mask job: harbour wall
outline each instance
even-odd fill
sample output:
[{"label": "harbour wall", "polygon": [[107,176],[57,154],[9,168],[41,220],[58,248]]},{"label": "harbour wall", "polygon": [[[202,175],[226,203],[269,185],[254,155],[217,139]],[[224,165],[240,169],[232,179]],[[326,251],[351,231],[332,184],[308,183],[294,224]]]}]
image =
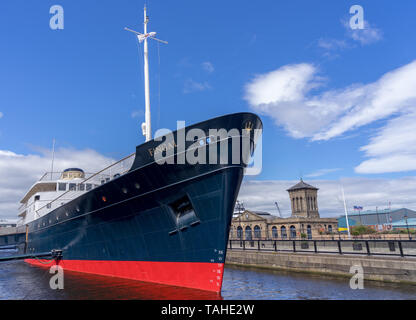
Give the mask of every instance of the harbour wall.
[{"label": "harbour wall", "polygon": [[412,284],[416,285],[416,258],[387,257],[359,256],[354,256],[335,254],[320,254],[298,253],[274,252],[232,250],[228,249],[226,259],[226,264],[231,265],[269,269],[284,270],[298,272],[303,272],[346,277],[350,278],[354,275],[350,271],[350,267],[358,265],[362,267],[364,272],[364,280],[369,280],[400,283]]}]

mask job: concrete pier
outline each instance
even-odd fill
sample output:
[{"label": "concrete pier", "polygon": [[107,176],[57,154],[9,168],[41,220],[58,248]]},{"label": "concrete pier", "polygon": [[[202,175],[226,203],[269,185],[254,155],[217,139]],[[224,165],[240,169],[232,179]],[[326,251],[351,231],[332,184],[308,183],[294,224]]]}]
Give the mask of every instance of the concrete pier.
[{"label": "concrete pier", "polygon": [[226,264],[233,265],[271,269],[285,270],[297,272],[305,272],[339,276],[351,278],[353,275],[350,271],[351,266],[358,265],[363,266],[364,276],[364,280],[370,280],[411,284],[416,284],[416,258],[386,257],[379,257],[355,255],[320,254],[300,253],[272,252],[256,251],[227,250]]}]

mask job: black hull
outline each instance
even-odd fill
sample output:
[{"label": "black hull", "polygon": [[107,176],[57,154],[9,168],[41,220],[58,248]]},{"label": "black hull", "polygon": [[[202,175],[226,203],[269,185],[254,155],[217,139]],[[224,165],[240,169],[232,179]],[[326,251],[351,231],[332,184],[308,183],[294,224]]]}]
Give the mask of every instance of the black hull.
[{"label": "black hull", "polygon": [[[226,164],[162,164],[157,164],[152,156],[152,152],[161,142],[151,141],[137,147],[135,160],[129,172],[77,198],[37,220],[29,224],[28,234],[27,253],[49,252],[53,249],[63,250],[63,258],[59,263],[66,269],[190,287],[218,292],[221,288],[223,267],[233,210],[244,173],[244,163],[234,164],[230,161]],[[242,128],[248,121],[254,124],[254,128],[261,128],[261,120],[250,112],[226,116],[211,120],[186,128],[186,132],[194,127],[206,131],[213,128]],[[175,209],[188,205],[190,209],[183,214]],[[152,271],[156,268],[167,273],[159,276]],[[171,281],[173,271],[177,276]],[[27,261],[36,264],[36,259]],[[231,138],[227,143],[231,146]]]}]

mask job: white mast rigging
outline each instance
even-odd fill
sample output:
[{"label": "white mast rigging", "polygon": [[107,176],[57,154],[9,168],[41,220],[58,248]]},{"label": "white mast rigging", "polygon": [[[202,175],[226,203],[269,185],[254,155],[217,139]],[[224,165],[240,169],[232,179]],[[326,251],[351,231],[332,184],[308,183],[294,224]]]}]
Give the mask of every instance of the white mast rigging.
[{"label": "white mast rigging", "polygon": [[148,49],[147,38],[152,39],[163,43],[168,44],[168,42],[155,38],[156,32],[147,33],[147,25],[149,21],[146,12],[146,7],[144,7],[144,32],[143,34],[128,28],[125,28],[125,30],[136,34],[139,41],[139,43],[144,42],[144,72],[145,106],[145,123],[142,123],[142,128],[143,134],[146,138],[146,142],[152,140],[151,121],[150,98],[149,81],[149,74],[148,53]]}]

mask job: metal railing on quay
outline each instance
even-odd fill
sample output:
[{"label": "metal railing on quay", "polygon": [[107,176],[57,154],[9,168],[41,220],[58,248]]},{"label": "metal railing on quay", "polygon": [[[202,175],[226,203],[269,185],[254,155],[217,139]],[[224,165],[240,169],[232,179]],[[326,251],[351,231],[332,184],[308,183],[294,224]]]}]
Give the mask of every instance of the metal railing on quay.
[{"label": "metal railing on quay", "polygon": [[270,252],[286,252],[339,254],[343,254],[377,256],[416,257],[416,240],[376,240],[362,239],[334,240],[324,239],[320,240],[314,239],[288,239],[264,240],[260,239],[246,240],[228,240],[228,250],[235,250],[259,251]]}]

